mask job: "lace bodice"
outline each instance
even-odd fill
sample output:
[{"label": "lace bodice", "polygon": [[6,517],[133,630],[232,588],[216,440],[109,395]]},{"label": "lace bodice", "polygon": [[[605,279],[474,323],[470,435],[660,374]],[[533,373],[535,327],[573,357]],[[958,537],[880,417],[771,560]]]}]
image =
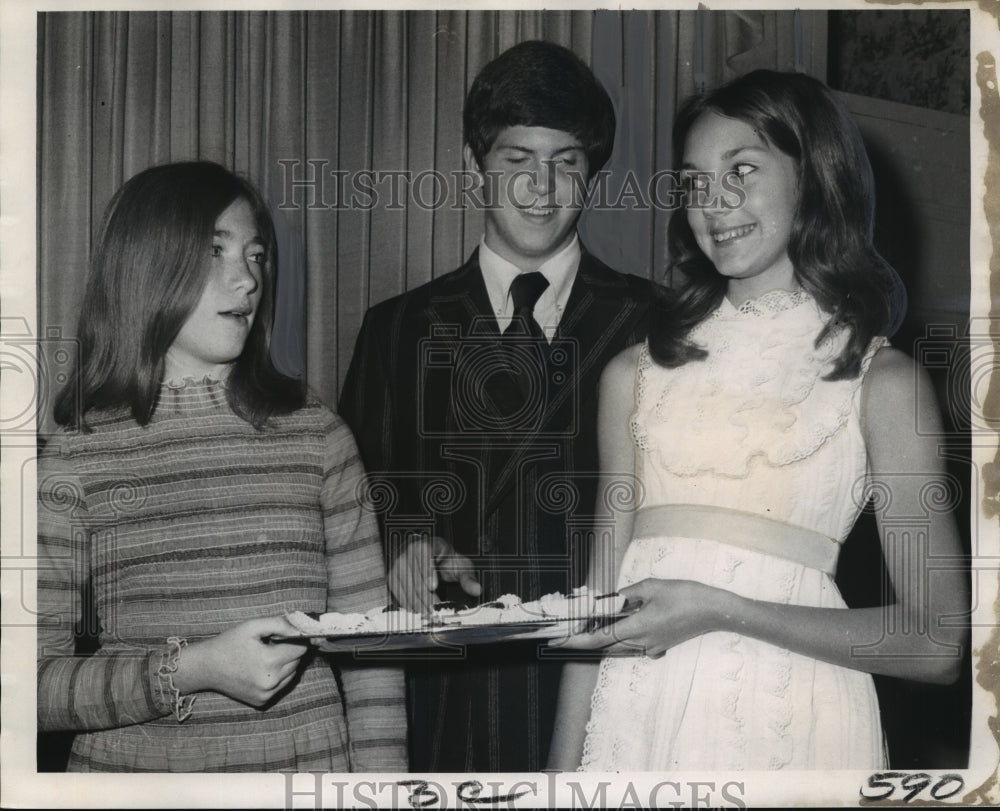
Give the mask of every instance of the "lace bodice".
[{"label": "lace bodice", "polygon": [[[691,339],[707,351],[707,357],[670,370],[657,366],[643,346],[637,371],[637,405],[631,419],[631,429],[639,452],[641,473],[650,503],[672,502],[714,504],[739,509],[763,509],[768,516],[800,524],[814,511],[795,504],[796,493],[806,502],[832,506],[830,488],[822,486],[812,493],[801,491],[799,483],[813,479],[802,472],[802,462],[827,451],[808,466],[821,480],[825,467],[849,472],[860,487],[867,467],[859,423],[860,391],[864,373],[874,352],[885,343],[885,338],[874,338],[864,359],[862,374],[845,380],[823,380],[847,340],[847,331],[834,331],[817,345],[816,341],[828,318],[806,292],[775,291],[736,308],[727,300],[692,332]],[[857,511],[851,509],[831,526],[820,516],[820,530],[834,538],[853,523]],[[794,473],[785,468],[800,463]]]}]

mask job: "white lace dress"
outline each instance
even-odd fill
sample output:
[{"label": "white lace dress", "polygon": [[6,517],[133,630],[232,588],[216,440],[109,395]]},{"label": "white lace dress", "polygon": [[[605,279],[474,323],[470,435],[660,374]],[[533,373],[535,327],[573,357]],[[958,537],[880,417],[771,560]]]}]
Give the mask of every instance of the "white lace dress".
[{"label": "white lace dress", "polygon": [[[707,349],[709,358],[669,370],[654,365],[645,346],[640,353],[632,428],[637,447],[637,471],[645,492],[642,506],[680,504],[749,512],[824,535],[838,544],[847,536],[865,500],[867,464],[859,417],[861,378],[831,382],[819,379],[843,345],[842,336],[813,347],[826,318],[807,294],[777,291],[736,309],[727,301],[694,331],[692,338]],[[712,632],[678,645],[656,660],[642,656],[604,658],[594,695],[581,770],[597,771],[833,769],[877,769],[885,763],[878,705],[871,677],[733,633]],[[845,607],[828,567],[825,571],[776,555],[709,539],[648,534],[630,542],[620,577],[621,587],[648,577],[695,580],[764,601],[835,608]],[[863,372],[884,340],[876,337],[864,359]]]}]

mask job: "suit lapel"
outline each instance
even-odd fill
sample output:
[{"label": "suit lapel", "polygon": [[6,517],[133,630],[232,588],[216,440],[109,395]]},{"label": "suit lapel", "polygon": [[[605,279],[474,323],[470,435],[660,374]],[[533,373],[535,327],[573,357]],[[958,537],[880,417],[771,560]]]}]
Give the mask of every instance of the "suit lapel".
[{"label": "suit lapel", "polygon": [[446,286],[428,301],[426,315],[435,344],[446,352],[454,366],[450,371],[455,376],[446,384],[453,387],[445,399],[449,413],[446,418],[456,440],[471,431],[473,435],[464,437],[470,439],[496,425],[501,432],[507,416],[518,411],[521,398],[516,377],[505,373],[500,333],[478,261],[477,251],[459,272],[450,277]]},{"label": "suit lapel", "polygon": [[625,282],[618,278],[618,274],[611,278],[599,272],[600,266],[597,259],[585,252],[581,259],[581,265],[557,333],[562,338],[574,341],[578,349],[578,361],[574,383],[583,386],[582,392],[595,392],[600,375],[609,358],[623,347],[624,333],[631,331],[644,304],[637,301],[627,293]]},{"label": "suit lapel", "polygon": [[459,329],[461,335],[470,335],[474,329],[477,334],[487,334],[499,335],[491,310],[489,298],[478,262],[478,249],[461,268],[442,281],[442,288],[429,299],[426,310],[427,317],[431,325],[445,328],[453,326]]}]

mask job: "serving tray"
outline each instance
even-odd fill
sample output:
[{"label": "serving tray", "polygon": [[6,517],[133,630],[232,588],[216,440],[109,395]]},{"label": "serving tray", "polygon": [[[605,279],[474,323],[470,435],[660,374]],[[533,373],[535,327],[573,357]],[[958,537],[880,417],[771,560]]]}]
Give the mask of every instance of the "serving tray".
[{"label": "serving tray", "polygon": [[393,651],[426,648],[446,648],[472,644],[479,645],[534,639],[543,640],[568,636],[581,624],[588,629],[599,627],[628,616],[638,609],[627,605],[619,612],[572,619],[542,618],[531,621],[489,624],[461,625],[446,622],[413,630],[365,632],[340,632],[322,635],[303,633],[270,638],[274,642],[307,642],[325,652]]}]

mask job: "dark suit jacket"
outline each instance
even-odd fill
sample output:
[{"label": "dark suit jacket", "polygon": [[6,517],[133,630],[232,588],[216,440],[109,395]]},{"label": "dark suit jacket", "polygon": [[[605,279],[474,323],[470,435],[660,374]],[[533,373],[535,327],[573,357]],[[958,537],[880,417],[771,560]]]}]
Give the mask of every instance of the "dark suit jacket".
[{"label": "dark suit jacket", "polygon": [[[618,273],[585,252],[547,358],[528,340],[500,336],[475,252],[462,268],[373,307],[366,314],[340,402],[340,412],[354,432],[371,482],[390,561],[414,531],[438,535],[475,561],[485,601],[513,592],[528,601],[555,590],[566,592],[584,580],[598,470],[596,424],[599,376],[610,357],[645,337],[647,311],[656,286],[640,277]],[[411,763],[417,771],[524,771],[542,768],[547,752],[560,667],[553,663],[539,667],[539,646],[506,644],[464,651],[457,663],[453,650],[429,656],[411,671]],[[529,397],[503,398],[512,385],[508,366],[512,357],[531,384]]]}]

